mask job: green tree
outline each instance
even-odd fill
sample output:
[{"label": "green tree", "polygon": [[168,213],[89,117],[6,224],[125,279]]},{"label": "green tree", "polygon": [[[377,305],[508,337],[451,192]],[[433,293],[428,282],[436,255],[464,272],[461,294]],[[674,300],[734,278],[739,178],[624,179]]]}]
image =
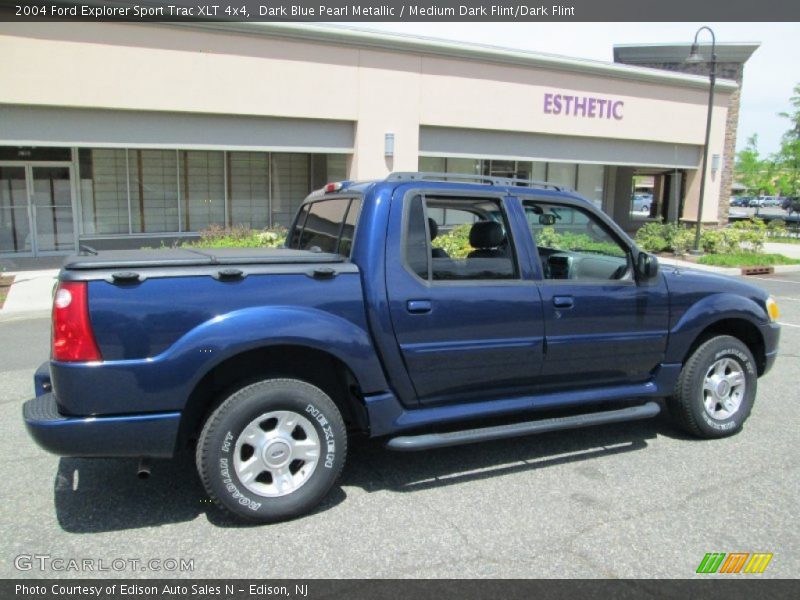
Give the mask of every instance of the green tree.
[{"label": "green tree", "polygon": [[790,127],[782,136],[780,149],[774,157],[776,169],[776,186],[782,195],[795,196],[800,195],[800,83],[794,87],[794,94],[790,99],[790,103],[794,109],[790,112],[782,112],[778,114],[790,121]]},{"label": "green tree", "polygon": [[775,170],[775,163],[768,158],[761,158],[758,149],[758,134],[753,134],[747,141],[747,145],[744,149],[737,153],[735,167],[736,179],[747,188],[747,192],[759,195],[766,193],[772,193],[774,189],[773,179]]}]

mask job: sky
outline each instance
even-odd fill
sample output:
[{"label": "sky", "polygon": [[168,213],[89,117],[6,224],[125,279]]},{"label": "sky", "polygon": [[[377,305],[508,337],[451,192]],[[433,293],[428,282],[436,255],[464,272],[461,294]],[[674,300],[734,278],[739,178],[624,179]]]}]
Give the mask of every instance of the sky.
[{"label": "sky", "polygon": [[[613,62],[613,45],[618,44],[647,43],[691,43],[698,28],[706,24],[713,29],[718,43],[743,42],[761,42],[760,46],[745,65],[737,140],[737,150],[742,149],[751,135],[758,134],[758,150],[764,155],[778,151],[781,136],[789,127],[789,121],[778,116],[778,112],[790,110],[789,100],[794,86],[800,83],[800,23],[538,23],[346,23],[342,25],[358,28],[475,43]],[[711,40],[708,34],[704,31],[699,39],[702,44]]]}]

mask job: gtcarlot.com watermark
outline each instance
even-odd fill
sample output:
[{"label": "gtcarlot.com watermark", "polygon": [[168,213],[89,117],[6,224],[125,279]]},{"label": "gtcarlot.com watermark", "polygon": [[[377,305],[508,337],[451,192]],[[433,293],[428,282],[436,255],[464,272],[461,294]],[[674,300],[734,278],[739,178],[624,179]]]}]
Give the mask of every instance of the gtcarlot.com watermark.
[{"label": "gtcarlot.com watermark", "polygon": [[14,567],[20,571],[53,572],[72,572],[81,573],[104,572],[194,572],[194,559],[180,558],[136,558],[126,557],[104,558],[82,558],[54,556],[47,554],[20,554],[14,558]]}]

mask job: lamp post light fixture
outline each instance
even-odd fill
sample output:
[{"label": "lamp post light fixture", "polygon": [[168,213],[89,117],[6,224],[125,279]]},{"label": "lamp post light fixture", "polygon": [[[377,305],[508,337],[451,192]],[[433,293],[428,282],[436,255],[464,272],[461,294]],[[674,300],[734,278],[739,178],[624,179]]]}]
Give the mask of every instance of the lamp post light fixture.
[{"label": "lamp post light fixture", "polygon": [[390,158],[394,156],[395,140],[394,133],[390,132],[386,132],[384,138],[384,157]]},{"label": "lamp post light fixture", "polygon": [[709,77],[710,81],[705,140],[703,152],[702,169],[698,202],[697,218],[693,254],[701,254],[700,247],[701,226],[706,178],[707,174],[709,146],[715,85],[717,57],[715,51],[716,40],[713,30],[706,26],[699,28],[695,34],[693,43],[686,61],[688,63],[698,63],[709,62],[699,53],[698,36],[704,29],[710,33],[712,40]]}]

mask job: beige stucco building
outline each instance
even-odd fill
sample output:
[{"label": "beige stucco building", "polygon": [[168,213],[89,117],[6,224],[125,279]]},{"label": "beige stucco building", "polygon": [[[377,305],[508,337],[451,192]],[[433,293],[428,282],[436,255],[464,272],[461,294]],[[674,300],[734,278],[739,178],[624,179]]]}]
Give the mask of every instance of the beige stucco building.
[{"label": "beige stucco building", "polygon": [[[707,77],[633,66],[338,28],[294,24],[230,23],[180,25],[101,23],[0,23],[0,222],[0,254],[38,254],[73,251],[80,242],[96,247],[155,245],[217,225],[287,226],[297,205],[309,191],[331,180],[381,178],[391,171],[428,170],[514,176],[552,181],[574,188],[631,230],[650,218],[695,220],[708,96]],[[713,158],[726,152],[726,122],[736,82],[718,79],[709,151]],[[703,221],[717,222],[721,186],[720,159],[709,161]],[[633,175],[655,175],[654,197],[632,204]]]}]

